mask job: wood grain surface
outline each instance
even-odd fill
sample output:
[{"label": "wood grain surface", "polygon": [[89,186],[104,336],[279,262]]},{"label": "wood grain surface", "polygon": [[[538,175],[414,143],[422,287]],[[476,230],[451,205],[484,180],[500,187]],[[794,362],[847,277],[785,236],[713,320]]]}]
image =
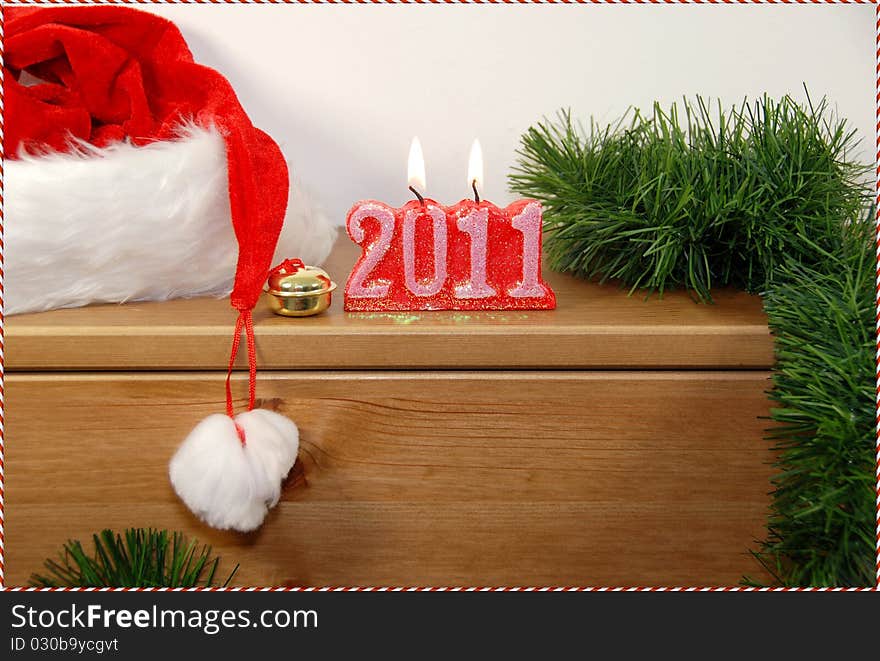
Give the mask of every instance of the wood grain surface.
[{"label": "wood grain surface", "polygon": [[[551,311],[492,312],[344,313],[341,292],[358,249],[342,236],[326,267],[340,287],[327,314],[295,320],[273,315],[262,302],[254,313],[260,369],[457,369],[754,368],[769,369],[773,360],[772,343],[759,298],[730,290],[716,291],[714,305],[697,304],[683,291],[651,296],[647,301],[642,293],[631,296],[613,284],[598,285],[548,271],[545,277],[557,293],[558,309]],[[198,299],[153,303],[106,305],[10,317],[6,321],[6,370],[177,370],[226,369],[235,315],[227,300]],[[238,365],[247,366],[243,351]]]},{"label": "wood grain surface", "polygon": [[[223,375],[215,373],[10,374],[7,379],[6,585],[21,585],[67,538],[83,538],[104,527],[150,526],[180,529],[210,544],[230,563],[241,562],[238,585],[734,585],[745,574],[760,575],[747,550],[764,534],[772,456],[761,438],[767,412],[767,372],[583,372],[277,372],[261,374],[259,389],[264,404],[291,416],[302,428],[301,460],[285,488],[282,500],[261,530],[248,536],[211,530],[196,520],[175,497],[167,481],[167,463],[177,444],[200,417],[223,409]],[[246,384],[237,378],[236,394],[243,398]]]}]

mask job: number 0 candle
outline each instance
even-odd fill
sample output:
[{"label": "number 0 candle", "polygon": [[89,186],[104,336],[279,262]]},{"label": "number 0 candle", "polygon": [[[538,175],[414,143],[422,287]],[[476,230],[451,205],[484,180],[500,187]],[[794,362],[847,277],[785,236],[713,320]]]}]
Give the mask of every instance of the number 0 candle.
[{"label": "number 0 candle", "polygon": [[453,206],[442,206],[422,194],[426,189],[422,151],[418,140],[414,138],[409,157],[409,185],[416,198],[398,209],[374,200],[358,202],[348,213],[346,225],[349,237],[363,249],[345,287],[345,310],[354,311],[476,310],[555,309],[555,294],[541,278],[541,242],[542,212],[540,202],[530,199],[518,200],[503,209],[479,197],[483,182],[482,156],[478,141],[472,147],[468,170],[468,186],[473,190],[474,200],[466,199]]}]

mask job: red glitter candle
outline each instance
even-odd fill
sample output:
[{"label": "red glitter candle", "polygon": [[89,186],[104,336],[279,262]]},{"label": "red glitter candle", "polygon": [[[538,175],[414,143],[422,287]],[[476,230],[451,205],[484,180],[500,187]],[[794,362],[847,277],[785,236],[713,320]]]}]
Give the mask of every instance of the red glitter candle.
[{"label": "red glitter candle", "polygon": [[464,200],[453,206],[443,206],[418,194],[416,186],[425,187],[420,145],[415,141],[410,157],[411,188],[419,198],[396,209],[381,202],[370,200],[357,203],[347,215],[346,226],[349,236],[362,247],[362,254],[351,273],[345,289],[345,309],[351,311],[482,310],[555,309],[555,294],[541,278],[541,233],[542,215],[540,203],[530,199],[519,200],[503,209],[489,202],[479,200],[478,188],[482,180],[472,152],[469,180],[475,191],[475,200]]}]

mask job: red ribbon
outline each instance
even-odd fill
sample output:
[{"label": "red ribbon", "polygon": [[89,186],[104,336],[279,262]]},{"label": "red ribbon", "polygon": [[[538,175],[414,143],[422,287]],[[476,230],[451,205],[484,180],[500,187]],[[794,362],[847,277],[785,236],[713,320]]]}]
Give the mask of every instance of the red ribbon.
[{"label": "red ribbon", "polygon": [[[229,417],[234,419],[234,411],[231,382],[231,378],[240,343],[242,329],[245,330],[248,357],[249,377],[249,392],[248,411],[253,410],[255,404],[256,382],[256,361],[254,329],[251,310],[240,310],[236,323],[226,381],[226,410]],[[285,260],[270,271],[269,276],[280,274],[292,274],[306,266],[299,258]],[[242,445],[246,444],[244,430],[236,423],[236,430]]]},{"label": "red ribbon", "polygon": [[305,265],[298,257],[293,259],[285,259],[282,263],[275,267],[269,272],[269,276],[285,274],[292,274],[305,267]]},{"label": "red ribbon", "polygon": [[[239,313],[236,323],[226,381],[226,402],[227,414],[230,418],[234,418],[234,410],[231,385],[231,378],[240,343],[242,327],[245,331],[248,357],[249,375],[249,396],[248,411],[253,410],[255,404],[256,382],[256,362],[254,329],[251,310],[244,310]],[[236,423],[236,429],[242,444],[245,444],[244,430]]]}]

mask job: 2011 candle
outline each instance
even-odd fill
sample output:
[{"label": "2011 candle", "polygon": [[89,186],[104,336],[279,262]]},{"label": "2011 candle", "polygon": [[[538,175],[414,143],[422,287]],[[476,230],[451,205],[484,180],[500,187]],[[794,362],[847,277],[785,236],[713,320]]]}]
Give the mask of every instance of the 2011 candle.
[{"label": "2011 candle", "polygon": [[418,198],[397,209],[376,200],[359,201],[349,212],[346,222],[347,234],[363,249],[345,287],[345,309],[351,311],[473,310],[552,309],[556,306],[554,293],[541,277],[541,239],[542,211],[539,201],[529,199],[519,200],[503,209],[479,197],[482,184],[482,160],[478,142],[472,149],[467,179],[476,199],[466,199],[453,206],[443,206],[421,194],[425,187],[424,164],[419,143],[414,139],[409,158],[409,185]]}]

